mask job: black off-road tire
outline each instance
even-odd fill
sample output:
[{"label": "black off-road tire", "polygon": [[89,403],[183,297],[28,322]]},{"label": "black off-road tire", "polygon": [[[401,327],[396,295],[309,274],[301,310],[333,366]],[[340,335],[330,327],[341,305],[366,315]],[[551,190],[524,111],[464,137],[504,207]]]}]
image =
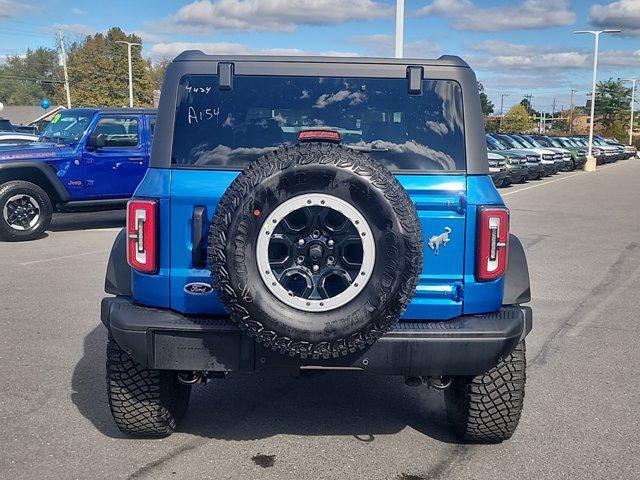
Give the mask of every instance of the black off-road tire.
[{"label": "black off-road tire", "polygon": [[448,419],[460,440],[471,443],[497,443],[510,438],[517,428],[523,407],[525,392],[526,367],[525,343],[523,339],[513,352],[499,361],[497,365],[484,374],[473,377],[457,377],[445,392],[445,401]]},{"label": "black off-road tire", "polygon": [[[355,352],[372,344],[396,323],[413,297],[422,268],[423,252],[422,232],[416,210],[407,193],[394,176],[386,168],[366,154],[339,145],[326,143],[306,143],[280,149],[261,157],[249,166],[231,184],[219,202],[209,233],[208,244],[208,262],[214,286],[232,319],[244,331],[266,347],[286,355],[304,358],[335,358]],[[346,304],[325,312],[308,312],[293,308],[280,300],[269,291],[257,269],[256,254],[257,237],[264,221],[275,208],[291,198],[308,193],[321,193],[341,198],[359,210],[370,225],[375,241],[376,257],[370,279],[359,293]]]},{"label": "black off-road tire", "polygon": [[144,369],[134,359],[121,349],[110,333],[107,346],[106,374],[108,401],[115,423],[122,432],[138,436],[161,437],[169,436],[175,430],[178,420],[182,418],[186,412],[190,396],[191,386],[178,383],[177,372]]},{"label": "black off-road tire", "polygon": [[[53,208],[51,200],[46,192],[39,186],[30,182],[18,180],[13,180],[0,185],[0,240],[5,241],[25,241],[37,239],[42,235],[51,222]],[[26,230],[17,230],[11,227],[4,218],[3,212],[5,205],[10,198],[20,194],[25,194],[30,196],[36,200],[40,207],[38,221],[30,228]]]}]

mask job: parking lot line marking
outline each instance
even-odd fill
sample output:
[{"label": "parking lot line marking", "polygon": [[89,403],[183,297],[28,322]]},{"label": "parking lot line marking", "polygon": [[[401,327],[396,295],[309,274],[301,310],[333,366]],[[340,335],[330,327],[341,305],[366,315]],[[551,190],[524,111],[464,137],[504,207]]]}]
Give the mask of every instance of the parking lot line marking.
[{"label": "parking lot line marking", "polygon": [[55,257],[40,260],[36,260],[27,262],[20,263],[19,266],[26,266],[34,264],[60,260],[72,258],[82,256],[98,254],[104,253],[108,253],[110,250],[102,250],[98,251],[85,252],[71,255]]},{"label": "parking lot line marking", "polygon": [[624,164],[622,163],[617,163],[615,164],[609,165],[598,168],[595,172],[582,172],[576,173],[556,179],[550,180],[543,183],[538,184],[525,187],[514,191],[501,194],[502,197],[522,192],[523,191],[531,189],[548,185],[557,182],[565,180],[579,176],[591,173],[597,173],[604,170],[617,166]]}]

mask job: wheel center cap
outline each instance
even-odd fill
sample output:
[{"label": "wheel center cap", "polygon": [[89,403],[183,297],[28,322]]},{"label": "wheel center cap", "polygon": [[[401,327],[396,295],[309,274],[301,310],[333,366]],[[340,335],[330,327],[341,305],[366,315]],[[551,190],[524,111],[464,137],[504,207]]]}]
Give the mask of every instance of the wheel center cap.
[{"label": "wheel center cap", "polygon": [[309,255],[311,259],[315,262],[322,258],[324,253],[322,246],[318,244],[315,244],[310,247],[309,251]]}]

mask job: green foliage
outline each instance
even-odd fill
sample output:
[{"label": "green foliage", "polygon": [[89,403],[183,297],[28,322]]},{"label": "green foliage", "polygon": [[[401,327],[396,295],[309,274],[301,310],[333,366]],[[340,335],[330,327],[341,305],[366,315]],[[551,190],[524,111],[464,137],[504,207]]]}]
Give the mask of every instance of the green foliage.
[{"label": "green foliage", "polygon": [[528,114],[531,115],[537,115],[540,113],[533,109],[529,99],[527,98],[523,98],[520,103],[525,109]]},{"label": "green foliage", "polygon": [[[129,96],[127,46],[115,41],[125,41],[141,43],[141,39],[135,35],[127,35],[119,28],[112,28],[106,34],[98,33],[92,36],[88,36],[81,42],[74,42],[68,49],[68,66],[72,103],[74,107],[85,106],[109,106],[120,107],[129,105]],[[134,95],[134,106],[139,107],[152,105],[153,99],[152,95],[153,85],[150,62],[142,58],[140,47],[134,46],[132,50],[132,64]],[[63,86],[58,86],[58,98],[63,98]]]},{"label": "green foliage", "polygon": [[153,90],[161,90],[164,78],[165,73],[168,66],[172,60],[168,58],[164,57],[152,65],[151,73],[152,77],[153,85]]},{"label": "green foliage", "polygon": [[609,80],[597,82],[596,90],[595,116],[597,121],[600,116],[600,120],[605,130],[611,129],[617,117],[621,115],[628,115],[631,96],[631,89],[625,87],[620,80],[616,81],[610,78]]},{"label": "green foliage", "polygon": [[493,103],[489,100],[487,95],[485,92],[483,84],[479,81],[477,82],[481,103],[482,111],[485,116],[490,114],[494,112],[494,107]]},{"label": "green foliage", "polygon": [[502,130],[510,132],[526,132],[532,129],[535,124],[533,119],[522,104],[517,104],[510,109],[504,116],[502,124]]},{"label": "green foliage", "polygon": [[0,64],[0,101],[8,105],[37,105],[43,98],[47,98],[54,103],[60,100],[54,96],[55,91],[53,81],[59,81],[58,57],[56,50],[40,47],[34,50],[28,49],[24,56],[9,56],[4,64]]}]

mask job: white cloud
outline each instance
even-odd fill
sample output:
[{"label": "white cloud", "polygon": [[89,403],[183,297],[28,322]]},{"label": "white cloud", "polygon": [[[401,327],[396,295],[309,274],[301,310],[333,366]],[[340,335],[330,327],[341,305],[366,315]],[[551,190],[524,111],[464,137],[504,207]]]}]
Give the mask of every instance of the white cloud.
[{"label": "white cloud", "polygon": [[[584,70],[591,70],[593,63],[592,51],[576,49],[568,49],[560,47],[516,44],[495,40],[488,40],[479,43],[473,47],[474,52],[464,57],[473,68],[480,72],[488,72],[513,75],[515,87],[523,75],[528,75],[535,83],[549,87],[549,83],[559,79],[566,80],[568,75]],[[599,70],[610,71],[615,75],[620,68],[640,68],[640,50],[635,51],[613,50],[601,50],[599,56]],[[532,87],[528,83],[522,87]]]},{"label": "white cloud", "polygon": [[19,15],[28,11],[34,10],[33,6],[26,5],[22,2],[14,0],[0,0],[0,20],[5,20],[13,18]]},{"label": "white cloud", "polygon": [[595,4],[590,8],[589,15],[589,22],[593,25],[600,28],[619,28],[623,30],[623,34],[628,35],[640,35],[640,1],[636,0],[620,0],[605,4]]},{"label": "white cloud", "polygon": [[74,15],[84,15],[85,12],[82,9],[74,7],[69,9],[69,13],[73,14]]},{"label": "white cloud", "polygon": [[167,57],[170,58],[174,57],[186,50],[200,50],[205,53],[219,55],[289,55],[293,56],[306,55],[337,56],[357,56],[357,53],[351,52],[338,52],[334,51],[316,52],[311,52],[296,48],[261,48],[251,47],[241,43],[223,42],[203,43],[193,42],[171,42],[169,43],[158,43],[154,45],[148,50],[152,57],[159,58]]},{"label": "white cloud", "polygon": [[506,5],[484,8],[478,6],[470,0],[434,0],[431,4],[411,13],[416,16],[442,16],[452,20],[454,28],[459,30],[478,31],[498,31],[520,29],[535,29],[569,25],[575,23],[575,14],[571,9],[567,0],[524,0],[520,5]]},{"label": "white cloud", "polygon": [[334,25],[353,20],[366,20],[388,18],[393,15],[393,7],[370,0],[352,0],[347,4],[341,0],[197,0],[179,9],[176,13],[165,20],[154,24],[155,28],[172,32],[210,34],[215,30],[293,31],[300,25]]},{"label": "white cloud", "polygon": [[[374,34],[370,35],[356,36],[347,40],[347,43],[363,47],[365,54],[370,56],[383,57],[391,57],[394,53],[394,36],[386,34]],[[438,44],[425,40],[411,41],[404,43],[404,56],[408,58],[438,58],[444,51],[443,47]]]}]

